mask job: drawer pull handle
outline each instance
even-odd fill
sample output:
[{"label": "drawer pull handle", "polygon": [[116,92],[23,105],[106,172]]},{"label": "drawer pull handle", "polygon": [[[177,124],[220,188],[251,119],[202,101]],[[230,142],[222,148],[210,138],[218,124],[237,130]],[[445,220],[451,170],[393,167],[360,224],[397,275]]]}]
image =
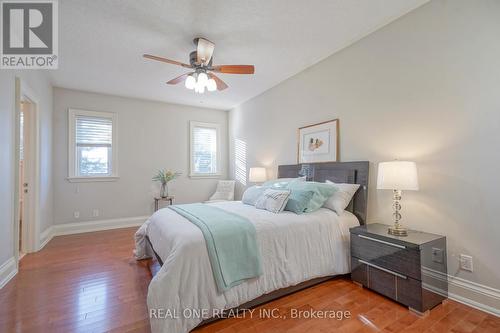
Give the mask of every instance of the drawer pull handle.
[{"label": "drawer pull handle", "polygon": [[368,266],[378,269],[396,276],[401,278],[403,279],[407,279],[407,277],[403,275],[392,271],[379,266],[368,262],[360,259],[358,259],[358,262],[362,263]]},{"label": "drawer pull handle", "polygon": [[377,239],[362,235],[358,235],[358,237],[369,240],[385,244],[391,246],[403,249],[406,249],[406,247],[402,245],[390,243],[390,242],[385,241]]}]

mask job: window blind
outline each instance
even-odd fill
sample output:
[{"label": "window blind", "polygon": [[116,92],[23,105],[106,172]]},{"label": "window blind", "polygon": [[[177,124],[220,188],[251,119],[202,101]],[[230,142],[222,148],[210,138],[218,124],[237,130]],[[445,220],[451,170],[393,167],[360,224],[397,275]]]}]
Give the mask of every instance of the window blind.
[{"label": "window blind", "polygon": [[198,127],[194,127],[192,135],[193,141],[193,148],[194,170],[195,173],[206,174],[213,174],[217,172],[217,130],[214,128]]},{"label": "window blind", "polygon": [[103,117],[99,117],[83,116],[80,115],[76,117],[76,144],[80,146],[112,146],[112,119]]}]

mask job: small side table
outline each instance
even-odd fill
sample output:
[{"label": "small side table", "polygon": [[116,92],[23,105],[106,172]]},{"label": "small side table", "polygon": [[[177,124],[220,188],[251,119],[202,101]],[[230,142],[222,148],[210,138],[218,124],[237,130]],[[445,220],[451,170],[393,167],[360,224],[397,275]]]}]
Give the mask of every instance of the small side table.
[{"label": "small side table", "polygon": [[353,281],[390,298],[409,307],[411,311],[423,315],[447,298],[448,284],[446,279],[436,278],[436,276],[447,276],[446,237],[418,231],[408,230],[408,236],[400,237],[388,234],[388,225],[374,223],[350,228],[351,240],[351,264],[352,270],[351,277]]},{"label": "small side table", "polygon": [[158,209],[159,211],[159,202],[161,201],[165,201],[169,203],[169,205],[173,205],[174,196],[168,196],[166,197],[155,197],[154,200],[154,209],[155,213]]}]

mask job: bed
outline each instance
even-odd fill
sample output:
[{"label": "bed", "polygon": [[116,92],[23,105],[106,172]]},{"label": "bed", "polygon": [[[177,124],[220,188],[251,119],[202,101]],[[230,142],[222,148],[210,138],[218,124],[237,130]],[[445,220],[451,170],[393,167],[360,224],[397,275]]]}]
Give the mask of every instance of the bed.
[{"label": "bed", "polygon": [[328,180],[340,183],[355,183],[361,185],[347,209],[341,216],[324,207],[313,213],[299,215],[289,212],[276,214],[234,201],[209,204],[231,213],[235,213],[249,220],[255,227],[262,262],[263,274],[248,280],[223,292],[218,291],[212,273],[204,237],[199,228],[171,209],[159,210],[149,218],[136,234],[136,257],[156,256],[162,266],[150,283],[147,301],[150,312],[152,332],[186,332],[217,317],[224,310],[239,308],[249,308],[303,288],[316,284],[338,275],[350,273],[349,228],[364,223],[366,219],[369,162],[331,162],[326,163],[278,166],[278,178],[305,176],[310,180],[321,182]]}]

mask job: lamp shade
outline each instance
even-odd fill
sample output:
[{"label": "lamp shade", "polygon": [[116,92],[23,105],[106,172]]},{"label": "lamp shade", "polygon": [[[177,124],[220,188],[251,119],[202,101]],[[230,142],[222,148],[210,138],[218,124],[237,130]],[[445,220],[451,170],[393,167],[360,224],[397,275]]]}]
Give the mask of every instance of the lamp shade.
[{"label": "lamp shade", "polygon": [[252,182],[256,183],[265,182],[267,179],[266,169],[262,167],[251,167],[249,173],[249,181]]},{"label": "lamp shade", "polygon": [[389,162],[381,162],[378,166],[377,189],[404,190],[419,190],[417,171],[415,162],[407,161],[391,161]]}]

